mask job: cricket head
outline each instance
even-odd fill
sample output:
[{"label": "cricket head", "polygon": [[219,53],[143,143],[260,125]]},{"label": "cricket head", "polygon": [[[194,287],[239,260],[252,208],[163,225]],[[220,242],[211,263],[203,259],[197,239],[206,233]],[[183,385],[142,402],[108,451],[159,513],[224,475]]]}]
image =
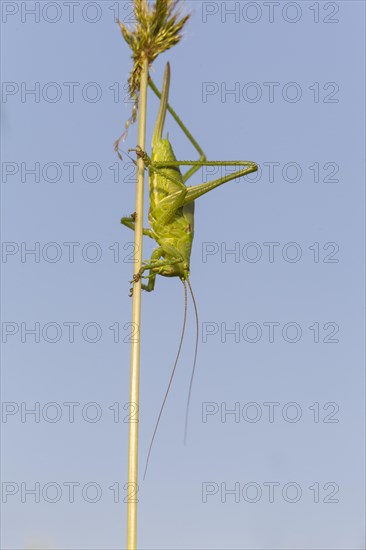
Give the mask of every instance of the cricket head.
[{"label": "cricket head", "polygon": [[155,273],[165,277],[179,277],[182,282],[189,279],[190,271],[189,264],[185,260],[181,262],[170,265],[166,265],[158,267],[152,268],[152,271]]},{"label": "cricket head", "polygon": [[187,262],[183,262],[183,276],[181,276],[182,283],[183,282],[189,279],[190,272],[189,265]]}]

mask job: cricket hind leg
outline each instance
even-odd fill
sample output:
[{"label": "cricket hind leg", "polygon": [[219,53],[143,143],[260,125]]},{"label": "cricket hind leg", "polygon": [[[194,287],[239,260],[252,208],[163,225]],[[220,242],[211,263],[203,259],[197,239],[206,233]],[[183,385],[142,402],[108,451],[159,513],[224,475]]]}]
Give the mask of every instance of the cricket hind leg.
[{"label": "cricket hind leg", "polygon": [[[206,156],[204,152],[200,146],[186,126],[173,108],[172,108],[168,102],[167,107],[168,111],[191,143],[198,153],[200,158],[195,162],[198,164],[191,165],[191,167],[186,173],[182,175],[183,179],[183,182],[185,182],[201,167],[202,163],[206,161]],[[161,93],[158,89],[149,75],[148,83],[150,87],[157,97],[161,100]]]},{"label": "cricket hind leg", "polygon": [[[149,169],[165,177],[175,183],[179,183],[173,178],[163,173],[158,169],[172,167],[190,166],[190,169],[182,176],[184,184],[197,170],[204,166],[235,166],[240,167],[236,172],[209,182],[188,188],[185,198],[184,205],[188,204],[209,191],[217,187],[234,179],[241,177],[258,170],[257,164],[250,161],[208,161],[204,152],[172,107],[167,103],[166,107],[188,139],[200,155],[200,159],[193,161],[178,161],[166,163],[162,162],[156,162],[152,163],[145,153],[146,159],[149,163]],[[149,86],[160,100],[162,95],[159,91],[149,75]],[[175,202],[177,198],[176,194],[169,196],[170,201]]]},{"label": "cricket hind leg", "polygon": [[[251,161],[234,161],[206,161],[202,162],[198,161],[180,161],[158,162],[154,162],[153,170],[159,171],[161,168],[188,165],[199,165],[198,168],[202,166],[235,166],[244,167],[226,176],[194,186],[187,188],[184,205],[185,205],[195,200],[204,194],[219,186],[232,180],[241,177],[258,170],[258,165]],[[168,175],[166,179],[171,179]]]},{"label": "cricket hind leg", "polygon": [[[208,161],[206,156],[202,149],[183,122],[168,102],[166,108],[170,113],[178,125],[201,157],[195,161],[178,161],[167,164],[161,163],[155,163],[155,170],[162,167],[185,166],[190,166],[189,170],[182,176],[184,183],[197,171],[203,166],[228,166],[232,165],[239,166],[246,166],[232,174],[195,187],[188,188],[188,191],[185,204],[195,199],[214,188],[233,179],[244,176],[259,169],[254,162],[244,161]],[[154,83],[149,75],[148,84],[157,97],[161,99],[162,95]],[[167,70],[169,73],[169,64],[167,64]]]},{"label": "cricket hind leg", "polygon": [[[258,165],[251,161],[241,161],[237,160],[229,161],[160,161],[152,161],[144,151],[138,149],[138,154],[143,157],[146,164],[151,172],[154,172],[171,181],[181,186],[182,189],[162,199],[159,204],[159,208],[166,211],[160,213],[159,218],[165,223],[169,221],[179,207],[187,205],[206,193],[217,187],[235,179],[242,177],[258,170]],[[226,176],[194,186],[187,187],[177,179],[162,171],[162,169],[177,166],[186,166],[193,165],[198,169],[202,166],[238,166],[242,168]]]}]

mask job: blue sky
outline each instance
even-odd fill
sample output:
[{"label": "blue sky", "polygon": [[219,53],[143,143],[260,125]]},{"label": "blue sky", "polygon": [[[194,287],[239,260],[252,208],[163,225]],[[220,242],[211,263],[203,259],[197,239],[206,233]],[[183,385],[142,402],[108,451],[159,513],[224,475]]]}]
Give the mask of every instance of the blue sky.
[{"label": "blue sky", "polygon": [[[191,302],[182,356],[153,450],[148,475],[139,488],[139,549],[355,549],[364,547],[364,152],[364,2],[201,2],[186,2],[193,13],[180,44],[156,60],[152,77],[160,87],[166,60],[172,64],[170,101],[211,160],[249,159],[260,164],[260,173],[223,186],[197,201],[190,279],[198,302],[201,336],[191,410],[188,446],[183,446],[184,412],[194,348],[195,325]],[[65,2],[2,2],[2,147],[2,401],[3,548],[119,549],[125,546],[128,407],[131,300],[128,296],[133,234],[118,221],[135,210],[132,162],[119,163],[112,147],[132,109],[124,94],[131,61],[113,17],[129,20],[132,2],[79,2],[72,7]],[[183,312],[183,290],[180,280],[157,278],[155,293],[143,295],[140,427],[141,471],[179,341]],[[195,152],[169,116],[165,127],[179,160],[196,158]],[[149,144],[159,102],[149,96]],[[136,127],[131,127],[124,149],[136,146]],[[192,184],[218,176],[200,171]],[[142,255],[147,259],[154,245],[147,241]]]}]

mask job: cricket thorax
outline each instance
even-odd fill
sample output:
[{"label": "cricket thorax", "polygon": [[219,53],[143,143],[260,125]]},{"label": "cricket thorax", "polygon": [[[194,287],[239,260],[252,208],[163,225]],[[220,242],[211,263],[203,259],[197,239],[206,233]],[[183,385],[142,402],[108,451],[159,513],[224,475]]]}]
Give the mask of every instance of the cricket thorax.
[{"label": "cricket thorax", "polygon": [[[186,281],[189,277],[189,266],[185,265],[181,264],[168,265],[151,269],[155,273],[165,277],[178,277]],[[164,259],[170,259],[169,257]]]},{"label": "cricket thorax", "polygon": [[183,261],[172,265],[162,266],[155,271],[161,275],[171,277],[177,276],[186,279],[189,274],[190,257],[194,232],[193,215],[194,204],[179,208],[168,223],[162,224],[154,217],[154,213],[150,210],[149,217],[149,222],[157,242],[162,248],[162,252],[161,257],[167,259],[173,259],[181,256]]}]

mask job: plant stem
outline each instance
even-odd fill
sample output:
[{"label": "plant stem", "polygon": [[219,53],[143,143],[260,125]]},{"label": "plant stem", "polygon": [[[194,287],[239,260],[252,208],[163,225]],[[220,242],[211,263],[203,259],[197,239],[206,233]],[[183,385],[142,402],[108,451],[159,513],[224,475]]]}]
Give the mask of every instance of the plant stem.
[{"label": "plant stem", "polygon": [[[133,339],[131,346],[130,381],[130,403],[134,405],[137,412],[135,420],[130,422],[129,429],[128,468],[127,513],[127,550],[136,550],[137,527],[138,455],[139,407],[140,350],[141,326],[141,279],[133,285],[132,316],[132,325],[137,328],[137,338]],[[144,162],[140,157],[137,162],[136,187],[136,212],[134,245],[135,254],[134,273],[138,272],[142,264],[142,240],[144,193]],[[148,61],[144,59],[140,84],[138,116],[138,145],[145,151],[146,131],[146,118],[148,75]]]}]

